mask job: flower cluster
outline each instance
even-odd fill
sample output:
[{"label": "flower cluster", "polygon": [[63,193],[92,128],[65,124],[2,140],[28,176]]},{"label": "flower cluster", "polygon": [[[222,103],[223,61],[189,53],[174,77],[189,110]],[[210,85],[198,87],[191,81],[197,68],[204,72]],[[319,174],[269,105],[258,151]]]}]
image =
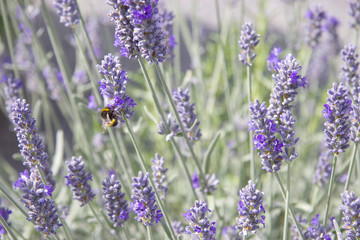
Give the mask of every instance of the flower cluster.
[{"label": "flower cluster", "polygon": [[309,21],[307,28],[306,41],[308,45],[309,46],[313,48],[314,47],[318,45],[324,28],[325,22],[327,18],[327,14],[326,13],[321,6],[316,6],[314,10],[308,9],[305,16]]},{"label": "flower cluster", "polygon": [[269,58],[267,59],[267,63],[268,69],[269,71],[273,71],[277,69],[277,66],[280,61],[279,56],[281,54],[282,50],[281,48],[275,47],[270,51]]},{"label": "flower cluster", "polygon": [[227,240],[242,240],[243,238],[243,236],[238,234],[236,228],[236,226],[228,226],[224,227],[221,234],[222,238],[222,239]]},{"label": "flower cluster", "polygon": [[175,35],[173,35],[173,22],[174,16],[173,12],[164,10],[161,14],[160,12],[160,20],[159,25],[164,31],[166,44],[167,46],[167,52],[166,59],[172,61],[174,58],[174,50],[177,43],[175,37]]},{"label": "flower cluster", "polygon": [[35,119],[32,116],[32,112],[30,108],[29,104],[27,104],[25,99],[17,99],[12,106],[11,117],[19,144],[20,152],[25,161],[24,164],[25,165],[32,169],[39,167],[43,172],[45,176],[47,184],[48,184],[55,188],[55,182],[52,176],[52,172],[48,164],[49,159],[48,155],[45,151],[45,147],[42,142],[38,134],[38,131],[35,125],[36,123]]},{"label": "flower cluster", "polygon": [[[8,221],[9,216],[12,212],[11,210],[4,207],[0,207],[0,214],[5,221],[6,221],[9,226],[11,225]],[[7,233],[5,229],[0,222],[0,236]],[[0,198],[0,202],[1,204],[1,200]]]},{"label": "flower cluster", "polygon": [[[166,137],[166,141],[168,141],[172,139],[172,137],[179,135],[181,133],[181,129],[179,125],[176,120],[177,119],[172,118],[172,114],[170,112],[167,116],[167,118],[166,123],[165,123],[161,121],[158,125],[158,134],[163,135],[167,134]],[[169,131],[165,128],[168,127]]]},{"label": "flower cluster", "polygon": [[112,174],[109,179],[107,176],[102,182],[103,188],[102,186],[103,192],[103,199],[104,197],[107,212],[110,219],[114,224],[112,225],[115,227],[119,226],[123,226],[125,221],[129,220],[129,214],[130,210],[127,201],[123,199],[125,194],[121,192],[121,186],[120,181],[116,179],[116,175]]},{"label": "flower cluster", "polygon": [[171,224],[177,237],[180,238],[180,237],[184,232],[184,228],[181,223],[180,221],[173,221],[175,222],[171,222],[173,223]]},{"label": "flower cluster", "polygon": [[344,204],[340,206],[340,210],[341,210],[343,215],[345,216],[341,219],[343,219],[344,223],[342,227],[346,230],[346,233],[348,238],[346,239],[358,239],[360,236],[360,199],[356,196],[354,192],[350,192],[346,191],[346,192],[341,194],[342,199]]},{"label": "flower cluster", "polygon": [[152,171],[153,179],[155,184],[156,190],[157,190],[159,194],[161,194],[160,198],[163,199],[167,196],[168,188],[165,182],[166,178],[166,175],[165,175],[168,170],[166,167],[164,170],[164,165],[165,161],[164,160],[164,156],[160,157],[158,153],[155,153],[155,158],[150,160],[154,163],[153,164],[151,167],[153,172]]},{"label": "flower cluster", "polygon": [[188,210],[187,211],[184,215],[184,216],[189,223],[189,224],[190,225],[185,228],[185,233],[191,235],[192,239],[197,239],[210,240],[215,239],[214,236],[216,232],[215,222],[210,223],[209,219],[205,216],[208,212],[212,212],[208,209],[207,203],[204,201],[195,201],[195,205]]},{"label": "flower cluster", "polygon": [[217,188],[218,183],[219,185],[219,180],[217,179],[215,174],[206,174],[203,180],[204,181],[200,181],[197,171],[195,171],[193,176],[192,179],[192,185],[194,189],[199,189],[199,192],[203,192],[207,194],[212,194]]},{"label": "flower cluster", "polygon": [[282,152],[283,143],[280,139],[276,137],[275,133],[277,128],[273,120],[270,120],[267,115],[267,110],[265,102],[261,104],[256,98],[255,104],[250,102],[251,120],[249,123],[249,130],[255,131],[254,132],[253,142],[255,146],[254,148],[259,150],[258,153],[262,160],[263,170],[270,172],[275,172],[279,171],[283,159]]},{"label": "flower cluster", "polygon": [[115,40],[114,45],[120,47],[121,55],[130,58],[138,58],[140,54],[150,64],[153,62],[164,62],[167,50],[164,41],[165,36],[163,31],[159,25],[161,19],[158,8],[158,0],[136,0],[132,1],[116,0],[108,0],[106,3],[114,8],[109,14],[109,16],[116,26],[115,31]]},{"label": "flower cluster", "polygon": [[87,173],[85,168],[84,167],[84,161],[82,161],[82,157],[80,155],[78,158],[72,157],[70,161],[65,162],[68,168],[68,174],[69,175],[65,176],[66,180],[66,184],[67,186],[72,188],[73,194],[73,198],[81,202],[81,206],[83,206],[89,202],[95,197],[95,193],[93,192],[91,187],[88,182],[89,180],[92,181],[92,177],[90,173]]},{"label": "flower cluster", "polygon": [[236,229],[240,230],[240,235],[247,236],[248,232],[255,233],[258,228],[259,230],[261,223],[265,228],[265,210],[263,207],[263,198],[264,194],[256,189],[256,185],[250,180],[247,186],[240,190],[239,193],[241,199],[238,204],[238,209],[239,217],[236,219],[237,221]]},{"label": "flower cluster", "polygon": [[343,83],[338,84],[334,83],[332,88],[327,91],[328,93],[327,104],[324,105],[325,109],[322,111],[326,120],[324,124],[325,128],[324,130],[326,143],[328,148],[334,153],[338,154],[345,151],[349,146],[348,142],[350,137],[350,126],[349,115],[351,108],[351,101],[348,97],[348,90]]},{"label": "flower cluster", "polygon": [[117,119],[123,122],[127,119],[131,119],[134,112],[133,109],[135,105],[134,100],[125,93],[126,87],[128,81],[127,73],[123,70],[121,68],[119,57],[116,57],[109,53],[109,54],[104,56],[104,58],[101,62],[101,65],[97,65],[98,71],[103,77],[99,83],[100,85],[99,90],[101,95],[103,96],[108,107],[113,110]]},{"label": "flower cluster", "polygon": [[252,23],[248,22],[242,26],[242,28],[239,42],[238,43],[241,49],[241,51],[239,55],[239,61],[246,65],[247,66],[252,66],[252,62],[256,56],[256,54],[254,50],[255,48],[258,44],[260,40],[259,39],[260,35],[258,34],[254,31]]},{"label": "flower cluster", "polygon": [[[308,223],[305,219],[303,219],[301,215],[297,217],[297,220],[300,225],[302,229],[302,233],[304,237],[304,239],[308,240],[315,239],[320,239],[331,240],[332,235],[331,231],[333,230],[333,226],[331,225],[327,227],[326,227],[319,222],[319,214],[317,214],[312,220],[310,226]],[[298,240],[302,239],[295,225],[294,224],[291,228],[292,234],[292,239],[294,240]]]},{"label": "flower cluster", "polygon": [[4,75],[1,80],[0,83],[4,84],[4,97],[6,109],[9,114],[11,113],[11,110],[12,106],[16,100],[16,99],[20,98],[20,91],[22,87],[22,83],[20,80],[13,77]]},{"label": "flower cluster", "polygon": [[20,174],[18,181],[14,183],[15,188],[20,188],[23,193],[21,197],[20,201],[24,203],[25,207],[29,210],[27,220],[35,223],[35,229],[40,232],[46,237],[52,234],[56,234],[56,230],[62,225],[59,221],[59,217],[57,213],[57,210],[54,205],[54,201],[50,199],[53,189],[50,185],[45,185],[41,180],[39,173],[34,169],[32,169],[30,175],[27,169]]},{"label": "flower cluster", "polygon": [[353,28],[357,29],[359,27],[360,21],[360,1],[358,0],[352,0],[349,2],[350,10],[349,15],[353,18],[351,24],[349,25]]},{"label": "flower cluster", "polygon": [[360,140],[360,86],[357,86],[359,87],[353,89],[353,93],[352,98],[353,96],[353,101],[350,113],[351,121],[352,126],[351,127],[350,140],[354,142],[354,143],[358,143]]},{"label": "flower cluster", "polygon": [[137,221],[142,223],[146,226],[152,226],[154,222],[159,223],[163,215],[160,210],[157,210],[158,206],[154,203],[156,202],[155,197],[155,193],[152,188],[149,184],[148,180],[149,176],[149,173],[144,174],[140,171],[138,174],[138,177],[133,177],[133,182],[132,186],[133,188],[131,197],[133,201],[130,205],[132,210],[137,215],[135,218]]},{"label": "flower cluster", "polygon": [[314,184],[317,184],[322,187],[323,186],[325,185],[330,178],[331,173],[332,169],[331,161],[333,156],[330,153],[332,152],[328,149],[323,149],[321,152],[316,169],[313,181]]},{"label": "flower cluster", "polygon": [[77,4],[74,0],[55,0],[53,4],[56,9],[57,13],[60,17],[60,22],[65,24],[64,25],[67,27],[75,27],[75,25],[79,23],[80,17]]},{"label": "flower cluster", "polygon": [[356,46],[352,45],[353,44],[349,44],[344,46],[344,47],[341,51],[341,53],[343,64],[341,68],[341,75],[342,79],[350,88],[355,90],[359,85],[359,81],[360,77],[358,71],[359,67],[358,54],[356,51]]}]

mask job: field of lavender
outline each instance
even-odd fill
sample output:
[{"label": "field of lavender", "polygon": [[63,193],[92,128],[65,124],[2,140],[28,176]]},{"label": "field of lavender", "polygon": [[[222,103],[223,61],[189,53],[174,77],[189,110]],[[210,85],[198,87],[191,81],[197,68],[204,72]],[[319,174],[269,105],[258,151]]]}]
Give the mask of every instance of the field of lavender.
[{"label": "field of lavender", "polygon": [[54,0],[51,4],[44,1],[0,0],[0,97],[1,121],[0,174],[0,239],[206,239],[360,239],[360,172],[360,157],[357,150],[360,139],[360,84],[358,48],[360,21],[360,0],[350,0],[340,4],[346,15],[336,15],[339,11],[330,7],[334,1],[325,1],[322,6],[304,0],[279,0],[275,6],[271,1],[208,0],[208,7],[215,11],[204,18],[213,24],[207,25],[199,18],[203,1],[186,1],[187,6],[180,0],[103,0],[94,5],[74,0]]}]

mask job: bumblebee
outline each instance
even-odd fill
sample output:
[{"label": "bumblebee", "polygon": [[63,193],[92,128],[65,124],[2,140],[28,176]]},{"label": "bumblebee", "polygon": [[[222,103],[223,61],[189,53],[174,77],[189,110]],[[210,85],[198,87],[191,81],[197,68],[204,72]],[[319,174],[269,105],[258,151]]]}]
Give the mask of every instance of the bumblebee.
[{"label": "bumblebee", "polygon": [[103,131],[105,131],[106,127],[113,127],[117,126],[118,122],[117,118],[118,116],[119,115],[115,114],[114,110],[107,106],[101,110],[100,116],[101,115]]}]

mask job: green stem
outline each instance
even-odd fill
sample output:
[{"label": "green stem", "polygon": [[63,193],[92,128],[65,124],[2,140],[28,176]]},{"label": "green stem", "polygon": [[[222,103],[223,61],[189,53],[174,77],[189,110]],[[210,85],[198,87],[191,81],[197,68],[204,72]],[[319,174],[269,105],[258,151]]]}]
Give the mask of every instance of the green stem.
[{"label": "green stem", "polygon": [[[170,131],[167,124],[165,124],[166,122],[166,118],[164,113],[159,102],[158,98],[150,79],[147,72],[144,64],[142,58],[139,58],[139,63],[147,83],[148,88],[149,88],[155,103],[155,105],[157,109],[166,128],[167,132],[171,132]],[[171,142],[174,147],[177,154],[180,158],[180,162],[185,172],[186,177],[187,175],[188,182],[192,190],[193,196],[194,194],[195,199],[197,199],[197,196],[192,186],[192,180],[187,167],[185,163],[185,160],[176,142],[172,138]]]},{"label": "green stem", "polygon": [[[348,171],[348,175],[346,181],[344,189],[344,192],[348,190],[351,177],[356,157],[357,150],[358,146],[358,143],[356,143],[354,148],[353,151],[352,157],[351,160]],[[340,225],[340,222],[339,223]]]},{"label": "green stem", "polygon": [[330,180],[328,191],[326,206],[324,215],[323,224],[325,227],[326,225],[326,223],[328,215],[329,207],[330,207],[330,203],[332,191],[333,186],[335,177],[336,165],[338,156],[339,155],[335,153],[333,160],[332,170]]},{"label": "green stem", "polygon": [[11,228],[7,223],[6,221],[0,213],[0,222],[3,227],[9,235],[11,239],[16,240],[17,240],[17,238],[13,232]]},{"label": "green stem", "polygon": [[103,228],[109,231],[112,229],[108,227],[109,226],[104,225],[103,221],[101,220],[95,210],[92,202],[89,202],[88,204],[94,216]]},{"label": "green stem", "polygon": [[[306,240],[305,239],[302,232],[299,224],[297,220],[296,221],[296,217],[292,208],[292,205],[290,204],[289,203],[288,207],[291,216],[299,234],[302,240]],[[279,185],[284,201],[286,201],[286,192],[282,182],[277,172],[274,173],[274,174],[277,181]]]},{"label": "green stem", "polygon": [[290,192],[286,191],[286,198],[285,203],[286,201],[285,212],[284,223],[283,236],[283,240],[287,240],[288,232],[288,217],[289,201],[289,193]]},{"label": "green stem", "polygon": [[[249,131],[249,137],[250,153],[251,157],[250,166],[250,175],[251,179],[255,179],[255,159],[253,141],[253,132],[251,131]],[[251,71],[250,66],[247,66],[247,74],[248,92],[248,103],[250,107],[250,102],[252,102],[252,98],[251,83]],[[251,120],[251,112],[249,112],[249,120]]]},{"label": "green stem", "polygon": [[8,194],[8,190],[7,192],[0,184],[0,190],[4,195],[8,201],[12,203],[15,207],[16,208],[27,218],[28,218],[28,215],[25,210],[22,209],[18,203]]},{"label": "green stem", "polygon": [[151,227],[149,226],[145,227],[147,228],[147,235],[149,240],[152,240],[153,239]]},{"label": "green stem", "polygon": [[[173,239],[176,239],[176,236],[172,227],[171,224],[170,220],[169,220],[167,212],[166,212],[162,202],[157,191],[154,183],[152,178],[150,176],[148,179],[155,193],[156,199],[163,214],[167,225],[171,235]],[[149,172],[145,164],[145,161],[136,141],[134,136],[133,131],[129,124],[127,120],[125,120],[125,121],[130,137],[135,149],[142,168],[145,173]]]},{"label": "green stem", "polygon": [[6,2],[3,1],[5,0],[0,0],[0,7],[1,11],[2,19],[4,23],[5,31],[7,42],[8,45],[11,58],[13,70],[14,72],[15,78],[19,79],[20,77],[19,71],[17,65],[15,58],[15,53],[14,49],[13,40],[11,37],[10,25],[9,24],[8,20],[8,16],[10,12],[8,11],[7,10]]},{"label": "green stem", "polygon": [[60,240],[60,238],[55,234],[53,234],[53,235],[56,240]]}]

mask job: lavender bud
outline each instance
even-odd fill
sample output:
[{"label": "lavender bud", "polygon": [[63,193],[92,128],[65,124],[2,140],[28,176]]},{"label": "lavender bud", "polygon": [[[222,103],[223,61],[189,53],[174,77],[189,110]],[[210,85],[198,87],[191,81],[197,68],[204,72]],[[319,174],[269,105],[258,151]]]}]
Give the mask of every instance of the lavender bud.
[{"label": "lavender bud", "polygon": [[202,136],[201,131],[199,127],[200,122],[197,118],[197,116],[194,111],[195,111],[195,103],[190,103],[189,89],[187,87],[184,91],[180,88],[179,87],[177,91],[173,91],[173,99],[180,117],[181,121],[184,126],[185,130],[190,141],[195,142],[193,141],[198,141],[201,137]]},{"label": "lavender bud", "polygon": [[348,142],[350,137],[350,126],[349,115],[351,108],[351,101],[348,97],[348,90],[343,83],[338,84],[334,83],[332,88],[328,90],[327,104],[324,105],[325,109],[322,111],[326,120],[324,124],[325,128],[324,130],[326,143],[328,148],[334,153],[338,154],[345,151],[349,146]]},{"label": "lavender bud", "polygon": [[22,86],[22,82],[18,79],[13,78],[15,77],[3,75],[1,80],[0,83],[4,84],[4,97],[6,109],[9,115],[9,118],[11,118],[10,112],[11,113],[12,106],[16,100],[16,99],[20,98],[20,93]]},{"label": "lavender bud", "polygon": [[130,211],[128,204],[126,200],[123,199],[125,194],[121,192],[121,186],[120,181],[116,179],[116,175],[112,174],[109,179],[107,176],[102,182],[103,188],[103,197],[105,201],[106,209],[108,214],[107,214],[110,219],[114,224],[112,225],[115,227],[119,226],[123,226],[125,221],[129,219],[129,215]]},{"label": "lavender bud", "polygon": [[65,176],[66,180],[66,184],[67,186],[72,188],[73,195],[73,199],[77,200],[81,202],[80,206],[82,207],[83,206],[89,202],[95,197],[95,193],[93,192],[91,187],[88,182],[89,180],[92,181],[92,177],[90,173],[87,173],[84,167],[84,161],[82,161],[82,157],[80,155],[78,158],[72,157],[70,161],[65,162],[68,168],[68,174],[69,175]]},{"label": "lavender bud", "polygon": [[250,102],[251,120],[249,123],[249,130],[254,131],[253,142],[255,146],[254,149],[258,149],[258,154],[261,158],[263,167],[261,168],[269,172],[275,172],[279,171],[283,160],[282,151],[283,144],[281,140],[276,137],[275,134],[277,127],[273,120],[268,119],[267,114],[267,110],[265,102],[261,103],[256,99],[255,104],[251,103]]},{"label": "lavender bud", "polygon": [[167,195],[168,189],[166,182],[165,184],[166,177],[165,173],[169,170],[167,169],[168,168],[164,169],[164,165],[165,161],[164,162],[164,157],[160,157],[158,153],[155,153],[155,158],[150,160],[153,162],[153,165],[151,166],[152,170],[153,180],[155,184],[156,189],[161,196],[159,197],[164,200]]},{"label": "lavender bud", "polygon": [[273,71],[277,69],[278,68],[277,64],[280,62],[279,55],[281,54],[282,50],[281,48],[274,47],[270,52],[269,58],[267,60],[268,69],[269,71]]},{"label": "lavender bud", "polygon": [[43,172],[45,176],[47,183],[48,184],[55,188],[55,182],[52,176],[52,172],[48,164],[49,159],[48,155],[45,151],[45,147],[42,142],[38,134],[38,131],[35,125],[36,123],[35,119],[32,116],[32,112],[30,108],[29,104],[27,104],[25,99],[17,99],[12,106],[11,117],[19,144],[20,152],[22,156],[25,161],[24,164],[30,168],[36,168],[39,166]]},{"label": "lavender bud", "polygon": [[351,27],[357,29],[358,29],[360,22],[360,1],[358,0],[350,0],[349,4],[350,8],[350,10],[349,15],[353,18],[351,23],[350,24]]},{"label": "lavender bud", "polygon": [[323,186],[327,183],[330,178],[332,169],[331,161],[333,157],[330,153],[332,152],[328,149],[323,149],[321,152],[316,169],[313,181],[314,184],[317,184],[322,187]]},{"label": "lavender bud", "polygon": [[[11,225],[8,220],[9,216],[12,212],[10,209],[4,207],[0,207],[0,214],[10,227]],[[7,233],[5,229],[0,222],[0,238],[1,236],[1,235],[5,235]],[[0,204],[1,202],[1,197],[0,199]]]},{"label": "lavender bud", "polygon": [[173,223],[171,224],[174,231],[177,237],[180,238],[181,236],[184,232],[184,227],[183,227],[181,222],[179,221],[173,221],[175,222],[171,222]]},{"label": "lavender bud", "polygon": [[78,6],[77,6],[75,1],[73,0],[54,0],[53,4],[57,11],[57,13],[60,17],[60,22],[65,24],[64,25],[67,27],[71,27],[71,28],[75,27],[75,25],[79,23],[80,15],[79,16]]},{"label": "lavender bud", "polygon": [[155,193],[150,185],[148,181],[149,173],[144,174],[140,171],[138,174],[138,177],[133,177],[133,182],[132,186],[133,188],[131,197],[133,201],[130,203],[131,209],[137,215],[135,218],[137,221],[142,223],[146,226],[152,226],[154,222],[159,223],[163,215],[160,210],[157,210],[158,206],[157,208],[155,197]]},{"label": "lavender bud", "polygon": [[[166,135],[166,141],[172,140],[171,139],[171,138],[180,134],[181,132],[180,126],[179,125],[176,120],[177,119],[173,119],[171,113],[170,113],[167,115],[166,125],[164,123],[162,120],[158,125],[158,130],[159,128],[158,134],[163,135],[167,134]],[[167,125],[170,131],[170,132],[166,130],[166,126]]]},{"label": "lavender bud", "polygon": [[56,230],[62,225],[59,220],[59,217],[57,213],[57,210],[54,205],[54,201],[51,200],[50,197],[53,190],[50,185],[44,185],[39,175],[38,171],[32,169],[30,175],[27,169],[20,174],[18,181],[14,183],[15,188],[19,187],[23,193],[20,200],[29,211],[27,220],[34,222],[36,231],[40,232],[46,237],[52,234],[56,234]]},{"label": "lavender bud", "polygon": [[342,219],[343,219],[344,223],[342,227],[346,230],[346,233],[348,237],[347,239],[358,239],[360,236],[360,217],[359,219],[360,211],[360,199],[356,196],[354,192],[350,192],[346,191],[346,192],[341,194],[342,200],[343,200],[343,204],[339,208],[344,216]]},{"label": "lavender bud", "polygon": [[236,219],[237,221],[236,229],[240,230],[240,235],[247,236],[248,232],[255,233],[257,229],[259,229],[261,223],[265,228],[265,210],[263,207],[263,193],[256,189],[256,185],[250,180],[247,186],[240,190],[239,193],[241,199],[238,204],[238,209],[239,217]]},{"label": "lavender bud", "polygon": [[358,54],[356,51],[356,46],[352,45],[353,44],[349,44],[344,46],[344,47],[341,51],[341,53],[343,64],[341,68],[341,77],[344,82],[352,89],[358,88],[359,84],[359,77],[360,79],[358,72],[359,67]]},{"label": "lavender bud", "polygon": [[192,185],[194,189],[196,189],[200,187],[200,182],[197,171],[195,171],[193,176],[192,179]]},{"label": "lavender bud", "polygon": [[255,32],[253,28],[253,24],[249,22],[246,22],[242,27],[240,39],[238,43],[241,49],[241,51],[239,55],[239,61],[246,65],[247,66],[252,66],[252,62],[253,60],[256,56],[256,54],[254,50],[255,48],[258,44],[260,40],[259,39],[260,35]]},{"label": "lavender bud", "polygon": [[195,205],[188,210],[183,215],[189,223],[189,224],[190,225],[185,228],[185,234],[190,234],[193,240],[194,239],[213,240],[216,232],[215,222],[210,223],[209,218],[205,217],[208,212],[212,212],[208,209],[207,203],[204,201],[195,201]]},{"label": "lavender bud", "polygon": [[307,29],[306,40],[308,46],[313,48],[318,45],[324,28],[325,21],[327,17],[326,13],[321,6],[316,6],[314,10],[308,9],[305,16],[309,21],[307,25]]}]

